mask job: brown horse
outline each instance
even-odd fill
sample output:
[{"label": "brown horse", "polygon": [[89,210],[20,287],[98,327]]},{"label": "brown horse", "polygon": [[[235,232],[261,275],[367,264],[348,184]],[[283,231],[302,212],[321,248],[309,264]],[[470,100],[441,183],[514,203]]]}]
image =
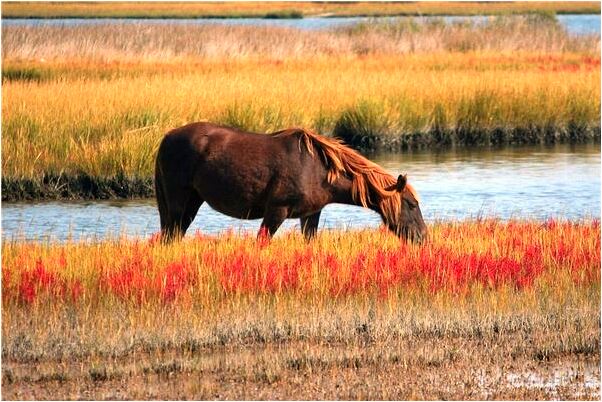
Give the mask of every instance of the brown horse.
[{"label": "brown horse", "polygon": [[304,129],[294,128],[279,131],[269,135],[245,132],[237,129],[201,122],[174,129],[165,136],[159,147],[155,170],[155,188],[160,217],[162,237],[164,241],[183,236],[203,202],[207,202],[213,209],[230,216],[243,219],[262,219],[260,232],[272,236],[286,218],[300,218],[303,233],[308,240],[316,234],[322,208],[329,203],[339,203],[363,206],[379,213],[386,226],[398,236],[420,242],[426,238],[427,230],[421,213],[418,195],[402,174],[396,179],[387,173],[382,168],[336,140],[324,137]]}]

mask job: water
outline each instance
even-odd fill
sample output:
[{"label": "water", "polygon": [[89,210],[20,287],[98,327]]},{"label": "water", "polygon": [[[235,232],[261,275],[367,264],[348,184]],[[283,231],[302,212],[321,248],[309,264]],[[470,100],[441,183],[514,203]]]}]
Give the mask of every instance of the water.
[{"label": "water", "polygon": [[[564,362],[560,361],[534,367],[527,367],[523,369],[499,372],[485,372],[481,369],[477,374],[477,383],[480,390],[485,392],[485,399],[490,399],[499,394],[500,385],[507,384],[516,389],[541,392],[541,398],[566,399],[566,395],[571,395],[576,399],[589,399],[593,398],[599,400],[600,394],[600,369],[599,364],[587,361],[581,362]],[[497,395],[494,390],[498,390]]]},{"label": "water", "polygon": [[[84,19],[80,18],[56,19],[2,19],[2,24],[7,26],[14,25],[87,25],[113,23],[177,24],[191,24],[208,25],[212,24],[231,25],[273,26],[295,28],[311,30],[333,28],[368,21],[398,21],[410,18],[418,22],[423,22],[433,18],[442,19],[447,23],[470,21],[478,23],[486,23],[494,18],[489,16],[444,16],[442,17],[337,17],[328,18],[312,17],[300,19],[272,19],[250,18],[214,19],[203,18],[193,19],[135,19],[101,18]],[[557,15],[558,21],[572,34],[601,34],[601,18],[599,14],[589,15],[575,14]]]},{"label": "water", "polygon": [[[408,173],[409,180],[417,189],[422,199],[421,208],[427,223],[439,220],[454,220],[481,217],[549,219],[554,218],[580,219],[585,218],[600,218],[600,145],[557,145],[552,147],[531,147],[445,151],[441,152],[431,151],[377,155],[371,158],[393,174]],[[159,219],[154,199],[131,201],[7,203],[2,204],[2,238],[21,236],[28,238],[41,238],[47,236],[64,240],[70,233],[74,238],[125,234],[147,236],[159,230]],[[329,205],[323,211],[320,221],[320,228],[348,228],[377,227],[382,223],[376,213],[362,208],[343,205]],[[231,218],[214,211],[205,203],[189,230],[215,234],[226,230],[257,232],[261,220],[245,221]],[[299,227],[299,220],[287,220],[280,231]]]},{"label": "water", "polygon": [[593,15],[559,15],[555,18],[566,28],[569,33],[576,34],[601,34],[601,15],[597,14]]}]

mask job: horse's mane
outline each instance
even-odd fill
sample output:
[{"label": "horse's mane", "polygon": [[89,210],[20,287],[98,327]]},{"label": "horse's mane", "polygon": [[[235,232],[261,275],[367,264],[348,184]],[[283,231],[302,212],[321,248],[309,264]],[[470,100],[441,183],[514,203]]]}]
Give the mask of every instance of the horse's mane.
[{"label": "horse's mane", "polygon": [[[327,181],[332,184],[341,174],[346,175],[352,180],[352,198],[365,207],[374,204],[378,205],[387,223],[397,223],[399,218],[401,205],[400,195],[396,190],[386,190],[397,183],[397,179],[392,176],[381,167],[345,145],[340,140],[322,136],[309,130],[300,128],[292,128],[273,133],[274,136],[298,136],[300,145],[302,141],[310,154],[315,157],[315,150],[320,152],[328,170]],[[406,184],[406,188],[418,202],[419,198],[415,190],[410,184]],[[376,195],[377,200],[370,200],[370,194]]]}]

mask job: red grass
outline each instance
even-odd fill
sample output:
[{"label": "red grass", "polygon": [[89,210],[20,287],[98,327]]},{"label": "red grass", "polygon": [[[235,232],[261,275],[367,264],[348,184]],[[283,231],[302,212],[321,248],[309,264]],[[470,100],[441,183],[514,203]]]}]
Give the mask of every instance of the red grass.
[{"label": "red grass", "polygon": [[[33,269],[27,269],[20,272],[20,278],[18,286],[18,300],[28,304],[34,303],[38,298],[38,296],[50,296],[63,301],[69,300],[76,303],[80,298],[83,292],[83,288],[79,279],[75,279],[70,281],[59,277],[55,272],[48,270],[42,261],[38,258]],[[10,281],[9,269],[6,270],[7,274],[5,277],[3,268],[3,296],[10,297],[12,288],[4,286]],[[62,266],[60,260],[58,266]]]},{"label": "red grass", "polygon": [[[215,238],[198,234],[178,247],[175,260],[165,256],[166,247],[157,243],[154,236],[151,242],[134,242],[108,246],[102,255],[88,255],[84,245],[83,255],[71,258],[63,246],[33,247],[27,244],[14,246],[16,251],[4,259],[2,267],[3,301],[32,304],[40,300],[55,300],[75,303],[92,298],[99,300],[114,298],[128,302],[141,303],[156,301],[166,304],[203,295],[218,298],[234,294],[271,294],[290,293],[309,296],[315,294],[338,298],[358,294],[369,294],[385,298],[397,292],[412,289],[429,293],[448,292],[462,295],[476,285],[492,289],[507,286],[520,290],[532,287],[539,279],[551,284],[562,274],[577,284],[600,283],[600,221],[578,224],[550,220],[542,224],[485,220],[477,223],[440,225],[429,244],[417,247],[398,242],[388,234],[377,231],[368,234],[344,233],[339,245],[332,245],[333,241],[306,243],[293,235],[270,242],[262,236],[257,239],[237,237],[233,235]],[[87,267],[85,271],[78,270],[78,264]]]}]

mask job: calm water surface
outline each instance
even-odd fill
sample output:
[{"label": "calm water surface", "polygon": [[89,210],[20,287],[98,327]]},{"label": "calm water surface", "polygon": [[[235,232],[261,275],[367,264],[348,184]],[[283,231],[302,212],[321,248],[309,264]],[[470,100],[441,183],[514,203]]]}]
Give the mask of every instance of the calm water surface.
[{"label": "calm water surface", "polygon": [[[448,23],[470,21],[481,23],[487,23],[495,18],[488,16],[445,16],[443,17],[338,17],[326,18],[312,17],[300,19],[272,19],[250,18],[214,19],[201,18],[195,19],[133,19],[101,18],[83,19],[79,18],[61,19],[2,19],[2,25],[83,25],[113,23],[138,23],[161,24],[194,24],[207,25],[212,24],[235,25],[270,26],[290,27],[309,30],[333,28],[368,21],[398,21],[410,18],[421,23],[433,18],[442,19]],[[601,19],[599,14],[590,15],[574,14],[557,15],[558,20],[570,33],[579,34],[599,34],[601,30]]]},{"label": "calm water surface", "polygon": [[[600,145],[563,145],[551,147],[527,147],[490,150],[479,149],[438,152],[434,151],[377,155],[370,157],[393,174],[408,173],[410,182],[416,187],[422,198],[422,211],[427,221],[464,219],[482,216],[503,218],[530,218],[542,220],[549,218],[600,218]],[[21,236],[28,238],[40,238],[48,236],[58,239],[88,237],[99,237],[122,234],[147,236],[159,230],[159,219],[154,199],[133,201],[2,203],[2,238]],[[320,228],[348,228],[377,227],[381,224],[378,214],[363,208],[331,204],[324,209],[320,222]],[[215,234],[225,230],[256,232],[261,220],[244,221],[227,217],[212,210],[208,205],[204,204],[188,232],[198,231]],[[299,228],[299,220],[286,220],[283,229]]]}]

